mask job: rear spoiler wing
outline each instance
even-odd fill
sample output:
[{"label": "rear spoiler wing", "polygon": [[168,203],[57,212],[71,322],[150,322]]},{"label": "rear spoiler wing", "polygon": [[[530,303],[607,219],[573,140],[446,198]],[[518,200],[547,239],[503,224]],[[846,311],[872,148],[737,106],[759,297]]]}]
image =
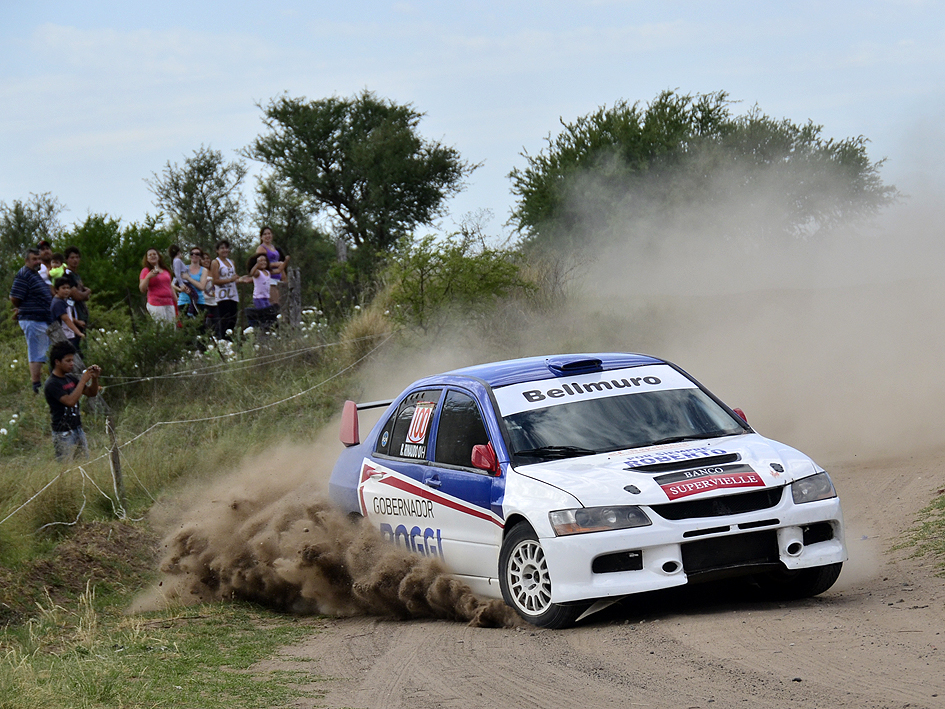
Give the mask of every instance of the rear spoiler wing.
[{"label": "rear spoiler wing", "polygon": [[369,402],[357,403],[351,400],[347,400],[344,405],[341,424],[340,437],[341,442],[347,447],[360,444],[358,415],[357,411],[368,409],[386,407],[393,403],[394,399]]}]

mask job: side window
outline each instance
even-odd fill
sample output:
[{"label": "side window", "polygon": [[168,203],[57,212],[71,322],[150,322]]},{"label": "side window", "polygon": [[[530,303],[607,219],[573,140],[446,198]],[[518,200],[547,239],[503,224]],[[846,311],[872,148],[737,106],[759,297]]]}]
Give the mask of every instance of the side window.
[{"label": "side window", "polygon": [[386,423],[379,437],[375,452],[389,456],[420,460],[425,460],[427,456],[427,444],[436,405],[441,395],[441,390],[425,390],[411,393],[400,405],[395,413]]},{"label": "side window", "polygon": [[475,445],[488,443],[489,439],[476,401],[470,395],[451,389],[446,396],[440,416],[436,438],[435,461],[439,463],[470,468],[472,450]]}]

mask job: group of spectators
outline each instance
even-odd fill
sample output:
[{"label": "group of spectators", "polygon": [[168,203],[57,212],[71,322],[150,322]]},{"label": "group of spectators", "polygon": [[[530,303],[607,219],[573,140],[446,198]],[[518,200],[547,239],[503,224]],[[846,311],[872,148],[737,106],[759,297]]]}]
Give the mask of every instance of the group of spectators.
[{"label": "group of spectators", "polygon": [[201,312],[206,314],[205,323],[218,339],[228,339],[236,325],[239,299],[236,284],[253,283],[253,311],[270,311],[280,303],[280,289],[289,258],[273,245],[273,235],[270,227],[263,227],[260,231],[261,242],[247,264],[248,275],[239,276],[234,262],[230,259],[231,245],[225,238],[216,243],[216,259],[196,245],[189,250],[189,265],[185,264],[179,247],[173,244],[167,252],[172,266],[167,266],[163,256],[156,248],[149,249],[143,258],[139,281],[139,290],[147,296],[147,310],[155,321],[175,323],[182,317],[197,317]]},{"label": "group of spectators", "polygon": [[[80,343],[85,336],[88,320],[87,303],[91,295],[78,273],[82,253],[72,245],[62,254],[53,254],[49,242],[43,241],[27,251],[23,267],[16,274],[9,296],[13,306],[13,316],[25,335],[32,388],[36,395],[42,387],[50,408],[54,448],[59,459],[71,458],[77,450],[88,456],[87,442],[81,424],[79,401],[82,395],[94,396],[98,393],[101,370],[96,366],[82,369]],[[42,381],[42,368],[49,358],[51,373],[43,386]]]},{"label": "group of spectators", "polygon": [[[35,395],[42,389],[50,409],[54,447],[58,459],[72,458],[78,450],[87,456],[88,449],[81,423],[79,401],[83,395],[97,396],[101,369],[96,364],[84,369],[81,346],[89,321],[87,305],[92,293],[78,274],[82,252],[72,245],[61,254],[54,254],[48,241],[42,241],[26,253],[23,266],[15,276],[9,297],[13,307],[13,317],[25,335],[31,383]],[[174,324],[183,316],[195,317],[202,312],[206,313],[206,323],[218,339],[228,338],[236,326],[239,300],[236,287],[238,283],[253,283],[253,311],[261,320],[263,312],[272,317],[280,302],[280,289],[289,258],[273,245],[273,234],[269,226],[260,229],[260,244],[247,263],[247,275],[239,276],[234,262],[229,258],[231,246],[225,238],[217,242],[215,259],[198,247],[190,249],[190,266],[184,264],[176,244],[168,250],[172,265],[168,268],[160,251],[151,248],[144,255],[138,288],[147,298],[147,309],[154,320]],[[50,373],[44,385],[41,372],[48,360]]]},{"label": "group of spectators", "polygon": [[16,275],[9,295],[13,308],[13,317],[18,323],[26,339],[30,374],[34,393],[38,393],[42,380],[42,369],[47,360],[47,354],[51,341],[67,340],[80,353],[88,321],[87,305],[92,293],[84,284],[79,273],[82,252],[72,245],[62,254],[54,254],[48,241],[41,241],[37,246],[28,250],[22,267]]}]

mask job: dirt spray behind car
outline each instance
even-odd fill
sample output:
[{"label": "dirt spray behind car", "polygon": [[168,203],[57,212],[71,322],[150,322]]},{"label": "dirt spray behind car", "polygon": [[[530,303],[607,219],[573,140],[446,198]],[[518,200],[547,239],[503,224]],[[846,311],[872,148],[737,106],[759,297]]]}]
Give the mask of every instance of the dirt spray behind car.
[{"label": "dirt spray behind car", "polygon": [[508,626],[516,624],[514,613],[501,601],[479,599],[465,584],[451,576],[436,559],[419,557],[384,541],[379,531],[346,516],[324,498],[312,474],[313,448],[283,446],[249,462],[240,470],[191,495],[182,495],[177,510],[164,509],[158,524],[168,530],[162,544],[161,579],[156,587],[136,603],[135,610],[159,607],[169,602],[190,603],[239,599],[298,614],[373,615],[400,618],[440,618],[461,621],[480,627]]}]

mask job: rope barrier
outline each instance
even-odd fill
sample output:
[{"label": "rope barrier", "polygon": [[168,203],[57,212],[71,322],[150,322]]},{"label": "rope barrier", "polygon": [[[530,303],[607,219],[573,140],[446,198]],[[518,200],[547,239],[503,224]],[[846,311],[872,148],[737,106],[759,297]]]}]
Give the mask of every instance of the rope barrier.
[{"label": "rope barrier", "polygon": [[[232,364],[225,362],[174,373],[139,377],[102,376],[101,379],[109,382],[108,387],[113,388],[144,382],[157,380],[199,376],[210,376],[223,373],[241,372],[252,368],[265,366],[280,362],[317,350],[340,345],[342,342],[332,342],[299,349],[284,353],[262,355]],[[359,338],[355,338],[347,342],[358,342],[375,338],[375,336],[367,336]],[[126,380],[117,382],[111,383],[115,380]]]},{"label": "rope barrier", "polygon": [[[271,408],[303,396],[321,387],[357,366],[386,344],[397,333],[395,331],[357,360],[311,387],[280,400],[241,411],[207,417],[157,422],[134,437],[117,446],[120,456],[123,448],[135,442],[157,427],[165,425],[196,423],[230,418]],[[74,522],[52,522],[40,527],[37,532],[49,526],[58,525],[72,526],[77,523],[86,504],[85,490],[85,480],[89,481],[96,489],[112,503],[113,511],[118,515],[114,500],[99,488],[80,465],[62,471],[34,494],[0,521],[1,526],[29,505],[65,475],[75,470],[79,470],[83,478],[83,504],[78,516]],[[108,452],[86,462],[86,466],[104,459],[108,457]],[[156,500],[133,472],[135,478],[152,501]],[[122,519],[125,512],[122,508]]]}]

